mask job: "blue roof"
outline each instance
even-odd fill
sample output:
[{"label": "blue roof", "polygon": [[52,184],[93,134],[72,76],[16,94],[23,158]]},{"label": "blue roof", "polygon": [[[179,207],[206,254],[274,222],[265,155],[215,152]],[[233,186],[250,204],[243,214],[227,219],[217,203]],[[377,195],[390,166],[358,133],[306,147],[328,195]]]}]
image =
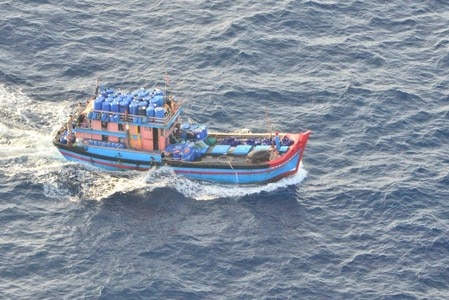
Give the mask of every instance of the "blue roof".
[{"label": "blue roof", "polygon": [[244,155],[248,154],[251,149],[252,149],[252,145],[237,145],[233,151],[233,154],[238,155]]},{"label": "blue roof", "polygon": [[212,150],[211,153],[214,154],[226,154],[230,147],[230,145],[215,145]]}]

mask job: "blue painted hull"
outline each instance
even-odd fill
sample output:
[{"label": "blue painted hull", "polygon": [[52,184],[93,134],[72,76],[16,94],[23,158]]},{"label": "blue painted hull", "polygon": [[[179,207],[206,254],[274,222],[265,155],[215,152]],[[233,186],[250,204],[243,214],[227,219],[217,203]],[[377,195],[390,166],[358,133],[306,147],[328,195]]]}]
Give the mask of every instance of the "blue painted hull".
[{"label": "blue painted hull", "polygon": [[296,173],[299,167],[300,158],[300,154],[298,153],[288,161],[283,164],[260,169],[220,169],[216,168],[206,169],[194,169],[186,167],[182,167],[174,168],[175,172],[192,179],[217,182],[222,183],[247,184],[257,184],[271,182]]},{"label": "blue painted hull", "polygon": [[116,149],[92,146],[84,147],[74,147],[55,143],[61,154],[69,161],[79,162],[114,171],[121,170],[133,170],[146,171],[153,167],[170,166],[176,173],[191,179],[220,183],[245,184],[260,184],[275,181],[287,176],[294,174],[299,170],[302,155],[307,139],[305,139],[304,145],[298,146],[281,160],[277,162],[268,162],[256,164],[238,164],[234,165],[225,162],[220,164],[191,162],[185,162],[177,160],[165,159],[159,153],[155,153],[136,151],[125,149]]}]

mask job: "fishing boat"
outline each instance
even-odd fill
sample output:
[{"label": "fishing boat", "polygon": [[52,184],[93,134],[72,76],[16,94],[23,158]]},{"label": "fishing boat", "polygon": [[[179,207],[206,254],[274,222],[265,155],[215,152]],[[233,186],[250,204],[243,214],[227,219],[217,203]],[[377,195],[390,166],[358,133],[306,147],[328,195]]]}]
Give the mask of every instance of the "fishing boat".
[{"label": "fishing boat", "polygon": [[310,132],[286,133],[275,132],[255,133],[248,130],[241,130],[237,132],[211,132],[206,125],[197,124],[184,116],[183,111],[184,101],[175,97],[164,89],[153,88],[149,89],[143,88],[130,92],[97,86],[95,95],[84,104],[80,103],[78,108],[61,127],[56,133],[52,143],[67,160],[84,163],[111,170],[133,170],[146,171],[150,169],[165,166],[169,167],[177,174],[196,180],[230,184],[261,184],[275,181],[298,172]]}]

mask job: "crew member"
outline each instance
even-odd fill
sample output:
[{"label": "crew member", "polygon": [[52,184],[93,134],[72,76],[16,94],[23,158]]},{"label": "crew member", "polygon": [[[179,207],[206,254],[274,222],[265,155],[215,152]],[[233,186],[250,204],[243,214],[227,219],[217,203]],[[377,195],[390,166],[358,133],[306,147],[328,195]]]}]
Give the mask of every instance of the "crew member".
[{"label": "crew member", "polygon": [[67,122],[66,129],[67,127],[67,135],[66,140],[67,138],[67,143],[70,147],[71,146],[73,138],[73,116],[71,113]]}]

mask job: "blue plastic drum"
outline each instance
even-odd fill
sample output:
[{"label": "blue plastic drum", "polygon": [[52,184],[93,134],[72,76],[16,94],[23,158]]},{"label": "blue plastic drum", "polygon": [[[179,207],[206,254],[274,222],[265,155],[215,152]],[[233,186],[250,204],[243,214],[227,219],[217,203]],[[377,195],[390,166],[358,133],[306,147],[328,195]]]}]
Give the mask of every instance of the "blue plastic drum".
[{"label": "blue plastic drum", "polygon": [[165,115],[164,108],[162,107],[156,107],[155,110],[155,117],[158,118],[163,119]]}]

